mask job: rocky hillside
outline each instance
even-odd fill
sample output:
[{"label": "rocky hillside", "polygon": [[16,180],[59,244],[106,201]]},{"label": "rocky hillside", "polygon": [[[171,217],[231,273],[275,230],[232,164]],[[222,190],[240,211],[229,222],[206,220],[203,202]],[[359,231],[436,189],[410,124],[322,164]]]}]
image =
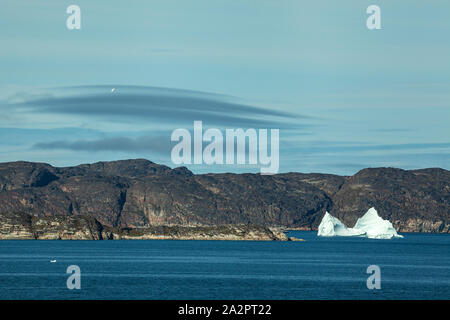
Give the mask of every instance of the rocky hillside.
[{"label": "rocky hillside", "polygon": [[[124,229],[141,229],[163,226],[203,227],[235,225],[247,225],[311,230],[316,228],[326,210],[350,226],[371,207],[375,207],[383,218],[389,219],[400,232],[450,232],[450,172],[442,169],[405,170],[390,168],[365,169],[350,177],[322,174],[285,173],[272,176],[262,176],[258,174],[215,174],[195,175],[184,167],[173,169],[141,159],[80,165],[75,167],[58,168],[45,164],[24,162],[0,163],[0,218],[2,231],[6,222],[21,236],[29,232],[36,234],[35,223],[57,223],[58,219],[67,219],[69,228],[98,238],[109,237],[101,231],[107,228]],[[73,223],[80,227],[72,228]]]},{"label": "rocky hillside", "polygon": [[60,215],[56,216],[40,217],[31,216],[25,213],[17,214],[0,214],[0,239],[28,239],[51,240],[100,240],[121,239],[125,240],[132,239],[141,239],[145,240],[154,239],[185,240],[248,240],[269,241],[278,240],[280,241],[299,240],[299,239],[287,237],[282,231],[259,226],[243,225],[233,225],[202,227],[198,226],[189,227],[183,226],[151,226],[140,228],[115,228],[104,226],[94,218],[83,216],[64,216]]}]

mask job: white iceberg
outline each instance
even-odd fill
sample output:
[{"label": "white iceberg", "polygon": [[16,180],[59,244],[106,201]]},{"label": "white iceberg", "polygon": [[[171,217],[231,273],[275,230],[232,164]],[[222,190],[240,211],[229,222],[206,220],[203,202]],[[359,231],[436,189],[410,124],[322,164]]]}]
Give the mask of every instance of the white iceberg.
[{"label": "white iceberg", "polygon": [[348,228],[338,219],[326,212],[318,228],[318,236],[357,236],[375,239],[381,239],[402,238],[404,237],[398,234],[390,221],[382,219],[374,208],[370,208],[363,217],[359,218],[353,228]]},{"label": "white iceberg", "polygon": [[318,236],[355,236],[362,235],[366,232],[361,232],[357,230],[351,228],[347,228],[340,220],[334,217],[327,212],[326,212],[318,228]]},{"label": "white iceberg", "polygon": [[398,234],[390,221],[382,219],[378,214],[376,210],[373,207],[368,210],[364,216],[358,219],[354,227],[354,228],[365,232],[365,233],[368,238],[383,239],[400,238],[404,237]]}]

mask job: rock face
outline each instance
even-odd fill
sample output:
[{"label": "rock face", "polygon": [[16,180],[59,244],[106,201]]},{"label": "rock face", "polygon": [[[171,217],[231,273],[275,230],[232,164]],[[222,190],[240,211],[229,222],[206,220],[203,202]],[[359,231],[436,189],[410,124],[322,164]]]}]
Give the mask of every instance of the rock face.
[{"label": "rock face", "polygon": [[[329,212],[347,225],[353,225],[371,206],[376,207],[380,216],[391,221],[399,232],[450,232],[450,172],[442,169],[405,170],[389,168],[365,169],[350,177],[322,174],[287,173],[270,176],[262,176],[258,174],[215,174],[195,175],[186,168],[171,168],[142,159],[89,164],[59,169],[46,164],[24,162],[0,163],[0,205],[1,233],[13,235],[17,238],[43,238],[39,234],[40,227],[50,230],[43,233],[48,238],[83,238],[102,239],[114,236],[113,230],[140,230],[152,235],[151,227],[196,227],[201,234],[201,229],[218,226],[256,226],[312,230],[317,228],[325,212]],[[126,238],[127,231],[117,233]]]},{"label": "rock face", "polygon": [[281,241],[296,240],[288,238],[283,232],[260,226],[234,225],[215,226],[207,227],[163,226],[151,226],[144,228],[135,229],[131,228],[116,228],[106,227],[92,217],[78,216],[65,216],[35,217],[24,214],[0,214],[0,239],[29,239],[52,240],[104,240],[121,239],[125,240],[134,239],[138,239],[147,240],[151,239],[192,240],[247,240],[270,241],[277,240]]},{"label": "rock face", "polygon": [[83,240],[85,239],[100,240],[104,238],[108,238],[109,234],[103,231],[103,227],[98,221],[91,217],[77,216],[69,216],[37,217],[22,213],[16,214],[0,214],[0,239],[40,239],[53,240],[60,239]]}]

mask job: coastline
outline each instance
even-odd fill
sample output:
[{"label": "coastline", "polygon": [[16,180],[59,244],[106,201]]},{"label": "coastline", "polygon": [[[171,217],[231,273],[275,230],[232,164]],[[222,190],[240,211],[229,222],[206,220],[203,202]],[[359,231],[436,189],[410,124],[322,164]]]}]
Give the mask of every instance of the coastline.
[{"label": "coastline", "polygon": [[18,214],[0,215],[0,240],[198,240],[273,241],[303,241],[299,239],[289,237],[279,228],[272,228],[254,225],[224,225],[202,226],[150,226],[142,228],[114,228],[102,225],[99,221],[91,217],[81,216],[67,216],[33,217],[26,214],[20,214],[21,219],[17,219]]}]

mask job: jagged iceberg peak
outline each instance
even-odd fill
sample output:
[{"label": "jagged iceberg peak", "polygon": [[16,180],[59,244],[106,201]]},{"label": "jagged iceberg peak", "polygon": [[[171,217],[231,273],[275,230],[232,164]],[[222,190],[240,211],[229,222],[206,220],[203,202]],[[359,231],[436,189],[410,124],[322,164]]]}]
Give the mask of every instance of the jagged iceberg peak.
[{"label": "jagged iceberg peak", "polygon": [[403,236],[397,234],[395,229],[390,221],[382,219],[378,214],[376,210],[373,207],[368,210],[364,216],[358,219],[354,227],[354,228],[365,232],[368,238],[384,239],[399,238],[403,238]]},{"label": "jagged iceberg peak", "polygon": [[359,218],[353,228],[348,228],[338,219],[326,212],[318,228],[318,236],[358,236],[376,239],[381,239],[402,238],[404,237],[398,234],[390,221],[382,219],[374,208],[370,208],[363,217]]},{"label": "jagged iceberg peak", "polygon": [[362,235],[365,233],[358,230],[355,230],[351,228],[347,228],[340,220],[334,217],[330,213],[326,212],[318,228],[318,236],[353,236]]}]

